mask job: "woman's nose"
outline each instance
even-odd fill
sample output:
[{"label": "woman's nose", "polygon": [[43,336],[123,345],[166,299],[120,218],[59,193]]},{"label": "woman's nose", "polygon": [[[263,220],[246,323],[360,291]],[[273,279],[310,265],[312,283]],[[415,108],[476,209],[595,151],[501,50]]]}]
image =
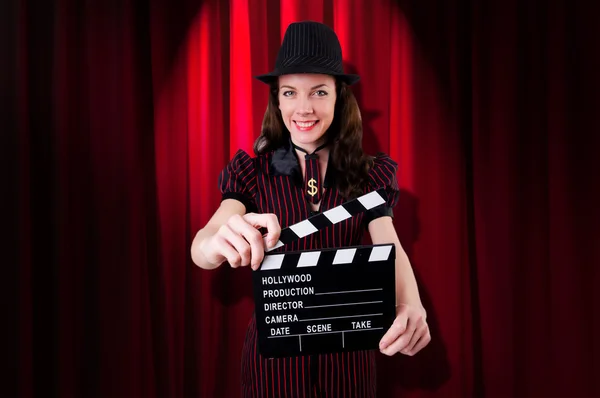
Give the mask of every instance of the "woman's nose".
[{"label": "woman's nose", "polygon": [[296,112],[302,115],[309,114],[313,112],[313,108],[310,100],[306,99],[300,99],[297,104]]}]

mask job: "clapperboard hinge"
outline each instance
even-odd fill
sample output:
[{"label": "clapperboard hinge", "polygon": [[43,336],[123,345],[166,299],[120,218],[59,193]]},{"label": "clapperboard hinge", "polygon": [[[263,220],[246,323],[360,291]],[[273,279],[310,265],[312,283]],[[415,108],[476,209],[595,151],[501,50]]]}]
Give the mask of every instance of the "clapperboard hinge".
[{"label": "clapperboard hinge", "polygon": [[[387,197],[385,190],[381,188],[346,202],[333,208],[312,216],[307,219],[282,229],[279,240],[272,248],[265,249],[266,253],[278,248],[328,227],[355,216],[363,212],[373,209],[386,203]],[[264,239],[266,248],[266,236]]]}]

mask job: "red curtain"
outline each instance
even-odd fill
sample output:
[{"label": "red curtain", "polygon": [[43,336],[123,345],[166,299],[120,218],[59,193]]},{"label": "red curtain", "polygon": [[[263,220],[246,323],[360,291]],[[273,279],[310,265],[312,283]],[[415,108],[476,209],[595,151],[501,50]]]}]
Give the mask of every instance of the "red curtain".
[{"label": "red curtain", "polygon": [[363,76],[354,90],[362,109],[367,152],[387,151],[398,163],[402,198],[396,210],[395,226],[414,267],[432,331],[432,343],[415,357],[378,357],[379,397],[517,396],[600,397],[599,293],[600,237],[598,158],[599,33],[592,11],[565,1],[508,2],[343,0],[75,1],[34,2],[13,0],[2,4],[2,125],[5,132],[1,168],[7,189],[1,200],[11,235],[4,241],[7,269],[1,285],[8,306],[4,393],[9,396],[105,397],[110,396],[239,396],[240,352],[253,304],[249,270],[201,270],[190,261],[190,242],[220,203],[217,175],[238,148],[251,152],[267,102],[267,87],[251,77],[270,70],[288,22],[309,19],[326,22],[339,33],[347,71]]}]

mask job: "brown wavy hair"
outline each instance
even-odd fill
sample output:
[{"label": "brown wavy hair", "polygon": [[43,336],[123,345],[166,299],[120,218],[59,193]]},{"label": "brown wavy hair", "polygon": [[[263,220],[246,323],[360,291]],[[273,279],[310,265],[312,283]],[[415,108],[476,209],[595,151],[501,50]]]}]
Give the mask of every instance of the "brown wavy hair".
[{"label": "brown wavy hair", "polygon": [[[344,82],[336,78],[336,90],[337,96],[332,124],[325,133],[326,142],[331,143],[329,167],[335,168],[337,188],[345,199],[354,198],[364,193],[364,187],[368,182],[368,173],[373,164],[373,157],[367,155],[363,152],[362,145],[363,129],[359,106],[349,86]],[[290,134],[282,119],[278,98],[278,83],[276,81],[270,84],[270,91],[268,103],[264,116],[260,135],[254,143],[254,151],[257,156],[276,149],[288,141]]]}]

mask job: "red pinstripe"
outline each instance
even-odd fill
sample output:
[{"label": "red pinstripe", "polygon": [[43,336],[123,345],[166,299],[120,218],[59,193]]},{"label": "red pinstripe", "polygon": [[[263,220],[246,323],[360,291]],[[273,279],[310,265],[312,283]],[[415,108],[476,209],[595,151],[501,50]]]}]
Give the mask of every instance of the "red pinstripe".
[{"label": "red pinstripe", "polygon": [[296,380],[297,396],[301,395],[300,394],[298,378],[298,357],[296,357]]},{"label": "red pinstripe", "polygon": [[352,375],[351,371],[354,365],[354,358],[351,353],[348,353],[347,357],[348,363],[348,365],[346,369],[347,373],[347,380],[348,396],[350,397],[355,396],[356,398],[357,394],[357,383],[356,379],[352,377]]},{"label": "red pinstripe", "polygon": [[346,354],[347,353],[341,353],[342,361],[342,365],[341,370],[342,376],[343,396],[346,397],[347,397],[346,388],[346,374],[345,370],[347,369],[346,358],[345,360]]},{"label": "red pinstripe", "polygon": [[306,397],[306,393],[305,389],[306,387],[304,371],[304,355],[302,358],[302,378],[303,384],[302,382],[303,392],[303,397]]},{"label": "red pinstripe", "polygon": [[[312,356],[308,356],[308,370],[309,368],[308,375],[308,379],[306,384],[310,386],[311,385],[312,385],[311,373],[310,370],[312,366],[311,361]],[[313,388],[310,389],[311,394],[312,394]]]},{"label": "red pinstripe", "polygon": [[286,398],[287,396],[287,379],[285,363],[285,358],[283,361],[284,366],[283,367],[283,376],[282,380],[284,384],[284,393]]},{"label": "red pinstripe", "polygon": [[[258,378],[256,362],[254,363],[256,364],[252,367],[254,372],[254,381],[256,392],[256,396],[260,395],[259,394]],[[251,344],[252,350],[251,348],[250,358],[252,358],[256,361],[257,360],[257,356],[255,355],[256,351],[257,343],[257,339],[253,338],[253,344]],[[262,382],[261,385],[260,391],[262,391]]]},{"label": "red pinstripe", "polygon": [[[288,219],[289,211],[285,210],[284,212],[284,209],[281,202],[282,202],[282,198],[280,195],[280,189],[278,189],[280,184],[275,184],[275,189],[271,190],[275,192],[274,199],[277,199],[273,202],[277,205],[275,206],[274,207],[274,212],[279,215],[278,216],[279,219],[283,218]],[[281,193],[283,197],[283,192],[281,192]]]},{"label": "red pinstripe", "polygon": [[343,353],[341,353],[342,363],[343,364],[341,368],[342,377],[342,388],[343,396],[346,397],[350,397],[351,395],[350,385],[350,381],[348,377],[348,372],[347,372],[350,366],[349,361],[349,357],[347,352]]},{"label": "red pinstripe", "polygon": [[[280,370],[280,366],[277,366],[277,379],[278,393],[278,397],[282,396],[281,395],[281,379]],[[279,362],[276,364],[279,365]]]},{"label": "red pinstripe", "polygon": [[340,353],[336,353],[336,358],[337,366],[336,370],[337,370],[336,374],[337,384],[337,397],[339,398],[340,384],[340,379],[339,375],[340,371],[339,354]]},{"label": "red pinstripe", "polygon": [[[263,385],[263,381],[262,377],[263,373],[263,368],[262,363],[263,361],[256,355],[253,355],[253,356],[255,363],[255,370],[256,368],[256,361],[259,361],[260,371],[260,382],[261,388],[260,390],[261,392],[265,391],[265,387],[267,387]],[[255,345],[254,343],[255,348],[255,352],[252,354],[255,354],[256,351],[257,341],[258,340],[254,339],[255,341]]]},{"label": "red pinstripe", "polygon": [[349,370],[349,376],[351,383],[351,388],[354,392],[357,397],[359,396],[359,388],[360,384],[356,377],[356,360],[357,356],[355,352],[354,352],[350,355],[352,355],[352,366]]},{"label": "red pinstripe", "polygon": [[275,383],[274,370],[274,360],[270,360],[268,361],[271,365],[271,390],[273,393],[273,397],[275,396],[274,393],[275,388],[274,383]]},{"label": "red pinstripe", "polygon": [[[291,211],[291,216],[292,220],[297,218],[296,214],[296,210],[295,206],[290,205],[286,200],[285,202],[285,195],[284,198],[284,208],[292,210]],[[282,177],[280,177],[280,183],[283,188],[287,188],[287,192],[292,192],[290,182],[288,181]],[[289,221],[287,219],[287,213],[286,215],[286,224],[289,225]]]},{"label": "red pinstripe", "polygon": [[[368,357],[366,356],[364,356],[361,361],[363,365],[364,370],[364,374],[363,379],[365,378],[370,381],[369,374],[369,367],[367,361],[368,361]],[[365,395],[369,394],[369,392],[368,383],[365,383],[365,391],[366,391]]]},{"label": "red pinstripe", "polygon": [[331,363],[331,380],[329,384],[330,384],[331,388],[331,396],[335,395],[334,394],[334,390],[333,386],[334,376],[333,357],[333,354],[329,354],[328,356],[329,356]]}]

